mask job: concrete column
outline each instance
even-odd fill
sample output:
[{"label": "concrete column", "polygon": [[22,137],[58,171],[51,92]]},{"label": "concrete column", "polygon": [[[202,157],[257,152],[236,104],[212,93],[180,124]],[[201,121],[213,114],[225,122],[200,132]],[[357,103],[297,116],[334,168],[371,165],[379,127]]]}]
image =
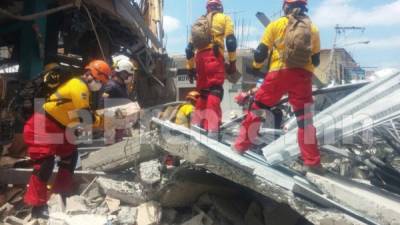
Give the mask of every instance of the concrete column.
[{"label": "concrete column", "polygon": [[[46,17],[45,17],[32,21],[28,21],[23,23],[22,28],[20,35],[20,67],[21,77],[24,79],[31,79],[37,76],[42,71],[44,59],[46,32],[46,27],[47,21]],[[47,9],[48,1],[42,0],[24,0],[24,15],[30,14],[43,11]],[[35,32],[33,27],[34,25],[38,27],[38,32],[39,33]],[[38,38],[38,33],[41,35]],[[41,55],[41,51],[44,53]]]}]

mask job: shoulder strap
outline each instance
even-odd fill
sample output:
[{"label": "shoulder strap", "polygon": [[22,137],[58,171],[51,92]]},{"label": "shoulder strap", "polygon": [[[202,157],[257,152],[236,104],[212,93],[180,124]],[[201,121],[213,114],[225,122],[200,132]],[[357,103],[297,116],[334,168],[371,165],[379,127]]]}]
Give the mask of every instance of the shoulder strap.
[{"label": "shoulder strap", "polygon": [[208,25],[209,23],[209,29],[211,30],[209,30],[211,37],[211,41],[214,42],[212,32],[212,27],[213,21],[215,14],[219,13],[217,11],[213,11],[209,13],[208,13],[206,17],[207,17]]}]

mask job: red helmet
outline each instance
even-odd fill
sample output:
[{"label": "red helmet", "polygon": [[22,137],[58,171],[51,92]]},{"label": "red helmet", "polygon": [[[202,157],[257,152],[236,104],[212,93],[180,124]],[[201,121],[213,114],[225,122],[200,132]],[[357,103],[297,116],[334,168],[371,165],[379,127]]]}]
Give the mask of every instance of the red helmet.
[{"label": "red helmet", "polygon": [[284,0],[284,3],[290,4],[293,3],[298,3],[296,2],[300,3],[304,3],[306,6],[308,2],[308,0]]},{"label": "red helmet", "polygon": [[220,0],[207,0],[207,4],[206,7],[208,8],[213,5],[217,5],[222,6],[222,1]]},{"label": "red helmet", "polygon": [[111,69],[107,63],[105,61],[101,60],[92,60],[85,68],[85,69],[90,71],[94,79],[95,79],[102,82],[103,84],[107,83],[108,80],[111,73]]}]

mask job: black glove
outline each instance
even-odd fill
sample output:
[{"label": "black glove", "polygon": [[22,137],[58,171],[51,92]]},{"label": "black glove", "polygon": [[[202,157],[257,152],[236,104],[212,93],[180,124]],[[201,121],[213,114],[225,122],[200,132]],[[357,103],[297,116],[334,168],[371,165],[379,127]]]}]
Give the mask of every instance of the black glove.
[{"label": "black glove", "polygon": [[246,73],[254,76],[258,78],[263,78],[265,77],[265,73],[261,72],[260,69],[256,68],[255,68],[252,66],[246,66]]},{"label": "black glove", "polygon": [[225,68],[228,75],[231,75],[236,73],[237,71],[236,65],[236,61],[232,61],[230,62],[225,64]]},{"label": "black glove", "polygon": [[188,75],[190,84],[193,84],[195,79],[196,79],[196,70],[194,69],[189,69],[188,71]]}]

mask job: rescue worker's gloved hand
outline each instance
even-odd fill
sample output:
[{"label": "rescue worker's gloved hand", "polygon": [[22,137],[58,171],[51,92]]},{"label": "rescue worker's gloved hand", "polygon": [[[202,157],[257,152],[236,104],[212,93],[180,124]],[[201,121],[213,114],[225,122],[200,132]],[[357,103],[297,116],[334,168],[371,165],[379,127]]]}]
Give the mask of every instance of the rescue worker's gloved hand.
[{"label": "rescue worker's gloved hand", "polygon": [[189,80],[190,84],[193,84],[194,82],[195,79],[196,81],[196,70],[194,69],[189,69],[188,72]]},{"label": "rescue worker's gloved hand", "polygon": [[243,106],[249,98],[251,96],[246,92],[239,92],[234,98],[236,103],[240,106]]},{"label": "rescue worker's gloved hand", "polygon": [[232,62],[228,62],[230,63],[225,65],[225,66],[227,74],[231,75],[237,72],[236,63],[236,61],[230,61]]}]

